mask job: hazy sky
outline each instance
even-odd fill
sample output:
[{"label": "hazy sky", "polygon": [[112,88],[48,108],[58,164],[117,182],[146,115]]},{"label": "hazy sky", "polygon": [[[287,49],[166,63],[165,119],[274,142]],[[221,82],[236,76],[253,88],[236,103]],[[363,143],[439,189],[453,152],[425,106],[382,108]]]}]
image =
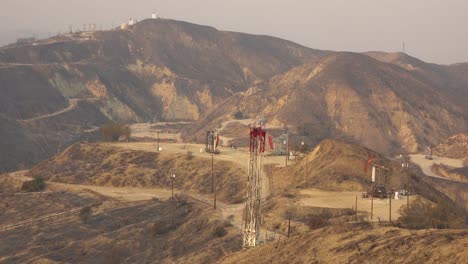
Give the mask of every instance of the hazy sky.
[{"label": "hazy sky", "polygon": [[94,23],[99,27],[106,29],[132,18],[141,19],[148,18],[155,10],[162,18],[169,18],[213,26],[219,29],[258,34],[271,35],[291,40],[312,48],[349,51],[365,51],[376,50],[392,52],[402,50],[402,44],[405,40],[407,53],[426,61],[446,64],[458,62],[468,62],[468,0],[282,0],[104,0],[0,0],[0,45],[15,41],[17,37],[31,36],[35,33],[42,37],[66,31],[70,25],[81,28],[84,23]]}]

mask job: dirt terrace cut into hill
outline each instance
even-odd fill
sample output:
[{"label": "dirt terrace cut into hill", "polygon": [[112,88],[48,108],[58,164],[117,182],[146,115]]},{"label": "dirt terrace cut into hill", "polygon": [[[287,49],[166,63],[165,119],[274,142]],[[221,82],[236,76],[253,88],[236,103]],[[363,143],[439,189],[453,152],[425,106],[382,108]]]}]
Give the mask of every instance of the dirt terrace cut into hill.
[{"label": "dirt terrace cut into hill", "polygon": [[[186,154],[159,153],[129,150],[111,147],[106,144],[75,144],[59,155],[34,167],[29,173],[30,177],[40,176],[50,181],[68,183],[118,187],[171,188],[172,183],[170,175],[175,174],[174,183],[174,188],[203,194],[211,193],[212,178],[211,173],[211,160],[201,158]],[[246,172],[233,162],[214,160],[215,183],[218,191],[219,189],[218,199],[230,203],[237,203],[242,201],[245,197],[244,193]]]}]

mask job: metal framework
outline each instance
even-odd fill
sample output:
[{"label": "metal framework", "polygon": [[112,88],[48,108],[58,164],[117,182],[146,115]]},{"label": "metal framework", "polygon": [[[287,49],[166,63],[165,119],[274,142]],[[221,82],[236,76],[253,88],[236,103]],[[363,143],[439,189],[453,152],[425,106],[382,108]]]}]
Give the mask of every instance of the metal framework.
[{"label": "metal framework", "polygon": [[206,146],[205,151],[209,153],[218,153],[217,147],[219,142],[219,134],[218,130],[214,131],[207,131],[206,140]]},{"label": "metal framework", "polygon": [[289,148],[288,150],[289,144],[289,138],[288,134],[283,134],[278,137],[273,139],[274,149],[274,153],[277,155],[289,155]]},{"label": "metal framework", "polygon": [[372,188],[372,195],[375,197],[383,198],[387,196],[388,187],[387,178],[387,174],[389,171],[389,169],[381,165],[374,163],[373,162],[372,173],[372,181],[373,185]]},{"label": "metal framework", "polygon": [[260,222],[261,220],[261,202],[263,170],[262,169],[262,158],[265,147],[266,131],[262,130],[262,128],[253,126],[250,130],[250,157],[248,167],[247,201],[246,201],[244,218],[243,223],[243,247],[248,248],[255,247],[258,243]]}]

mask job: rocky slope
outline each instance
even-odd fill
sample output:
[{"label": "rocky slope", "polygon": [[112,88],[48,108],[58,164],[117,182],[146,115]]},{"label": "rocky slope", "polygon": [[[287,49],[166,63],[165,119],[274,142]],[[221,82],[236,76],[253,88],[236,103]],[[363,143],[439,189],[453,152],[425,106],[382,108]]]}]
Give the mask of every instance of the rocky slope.
[{"label": "rocky slope", "polygon": [[[0,114],[11,121],[13,126],[18,126],[14,133],[29,133],[39,137],[57,139],[56,131],[50,128],[38,129],[36,125],[21,121],[29,119],[48,119],[49,115],[59,116],[68,112],[67,120],[45,120],[49,126],[73,127],[62,134],[73,135],[73,140],[60,138],[66,146],[82,135],[79,131],[105,122],[109,119],[126,122],[154,120],[199,120],[208,111],[233,94],[243,91],[255,83],[286,71],[307,61],[313,61],[327,52],[313,50],[288,41],[271,37],[219,31],[211,27],[201,26],[179,21],[158,19],[143,21],[126,29],[101,32],[86,32],[63,35],[29,44],[10,45],[0,48]],[[0,159],[9,168],[18,167],[18,162],[4,159]],[[71,111],[70,104],[81,101],[81,112]],[[31,146],[31,151],[42,158],[51,154],[50,149],[39,155]],[[24,151],[16,151],[13,156],[28,158]],[[46,139],[47,144],[57,145],[59,140]],[[10,141],[10,136],[0,140]]]},{"label": "rocky slope", "polygon": [[[303,136],[316,143],[322,139],[332,137],[362,143],[366,146],[386,154],[398,152],[403,144],[410,151],[414,152],[422,149],[427,144],[433,144],[441,141],[455,131],[462,131],[466,130],[467,104],[453,97],[465,95],[461,92],[457,94],[455,90],[443,89],[409,70],[391,63],[381,62],[363,54],[349,53],[333,53],[314,63],[307,63],[250,88],[248,92],[231,97],[210,115],[207,123],[201,127],[215,127],[219,122],[233,113],[239,111],[250,117],[266,118],[271,126],[289,126],[291,133]],[[461,82],[457,88],[464,92],[468,86]]]},{"label": "rocky slope", "polygon": [[468,160],[468,134],[459,133],[461,134],[454,135],[450,137],[446,140],[435,147],[434,146],[433,153],[434,155],[452,158]]},{"label": "rocky slope", "polygon": [[390,227],[384,228],[373,228],[345,225],[321,229],[288,239],[278,243],[273,243],[250,250],[236,253],[230,256],[225,257],[221,263],[311,263],[462,263],[468,256],[464,246],[468,241],[467,230],[444,230],[412,231]]},{"label": "rocky slope", "polygon": [[[34,177],[40,176],[49,181],[78,184],[120,187],[171,188],[171,179],[168,175],[175,174],[174,188],[195,193],[206,194],[211,194],[211,160],[182,154],[156,153],[128,150],[110,147],[105,144],[80,144],[76,143],[63,152],[46,161],[40,163],[32,168],[29,172],[29,176]],[[218,176],[216,182],[216,188],[223,191],[218,195],[218,199],[230,203],[238,203],[244,200],[245,179],[246,171],[232,162],[216,160],[213,167]]]},{"label": "rocky slope", "polygon": [[[217,127],[238,110],[251,117],[265,117],[276,127],[287,126],[295,133],[303,135],[309,144],[331,137],[356,141],[388,154],[397,151],[403,144],[413,152],[428,144],[435,145],[448,136],[466,130],[468,73],[466,63],[447,66],[428,64],[406,55],[381,53],[356,54],[314,50],[282,39],[216,30],[211,27],[164,19],[155,19],[140,22],[123,30],[73,33],[31,43],[10,45],[0,48],[0,115],[9,120],[16,134],[27,134],[35,145],[67,145],[89,135],[82,133],[111,119],[124,122],[136,122],[152,120],[185,120],[198,121],[200,125],[186,132],[186,138],[202,140],[207,130]],[[18,168],[19,160],[31,157],[19,149],[10,153],[19,159],[0,159],[9,168]],[[46,147],[40,154],[33,149],[34,162],[55,153],[55,149]],[[10,138],[0,138],[0,145],[6,145]],[[46,125],[38,126],[36,121]]]}]

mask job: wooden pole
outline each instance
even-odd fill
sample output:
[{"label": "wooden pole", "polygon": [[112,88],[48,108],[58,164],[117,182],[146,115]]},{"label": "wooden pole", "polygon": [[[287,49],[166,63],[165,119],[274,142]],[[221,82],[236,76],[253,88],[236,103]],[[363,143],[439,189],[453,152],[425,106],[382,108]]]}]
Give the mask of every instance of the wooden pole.
[{"label": "wooden pole", "polygon": [[171,199],[174,199],[174,178],[172,174],[170,175],[171,179],[172,184],[171,182],[172,188],[171,195]]},{"label": "wooden pole", "polygon": [[214,162],[214,158],[212,153],[211,160],[211,169],[212,185],[212,193],[214,193],[214,175],[213,170],[214,164],[213,166]]},{"label": "wooden pole", "polygon": [[392,222],[391,217],[391,209],[392,195],[390,191],[389,200],[389,222],[391,223]]},{"label": "wooden pole", "polygon": [[357,204],[358,200],[358,196],[356,194],[355,201],[355,221],[357,221],[358,215],[358,209]]},{"label": "wooden pole", "polygon": [[307,159],[307,155],[306,157],[306,189],[310,188],[309,187],[309,167],[308,169],[309,165],[309,160]]},{"label": "wooden pole", "polygon": [[371,197],[371,213],[370,217],[372,221],[373,218],[373,198],[374,190],[374,186],[372,186]]},{"label": "wooden pole", "polygon": [[287,237],[289,238],[290,237],[290,233],[291,221],[291,212],[289,212],[288,215],[288,233]]},{"label": "wooden pole", "polygon": [[214,165],[213,167],[214,160],[213,162],[214,158],[212,154],[212,181],[214,197],[214,201],[213,206],[214,210],[216,210],[216,201],[217,197],[215,185],[216,184],[214,174]]},{"label": "wooden pole", "polygon": [[409,209],[409,198],[410,192],[409,194],[410,186],[410,181],[409,164],[408,159],[406,157],[406,153],[405,156],[405,169],[407,176],[407,187],[408,185],[407,192],[407,209]]},{"label": "wooden pole", "polygon": [[157,131],[157,151],[161,150],[160,149],[160,131]]}]

